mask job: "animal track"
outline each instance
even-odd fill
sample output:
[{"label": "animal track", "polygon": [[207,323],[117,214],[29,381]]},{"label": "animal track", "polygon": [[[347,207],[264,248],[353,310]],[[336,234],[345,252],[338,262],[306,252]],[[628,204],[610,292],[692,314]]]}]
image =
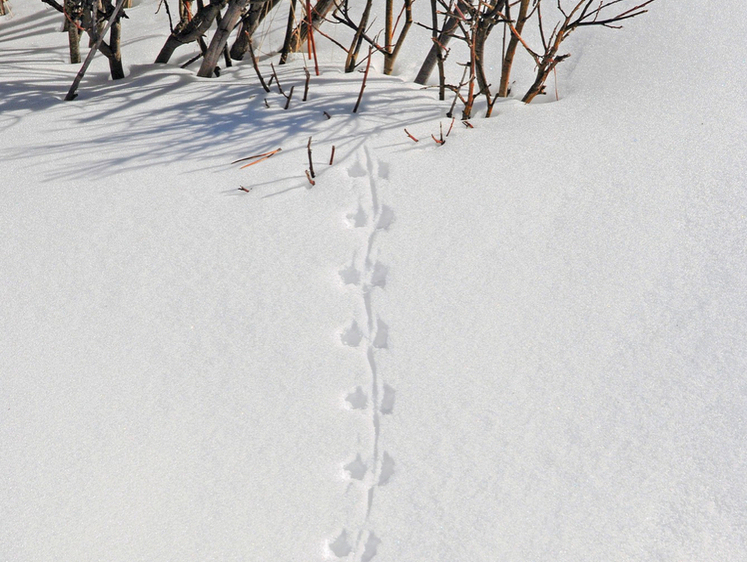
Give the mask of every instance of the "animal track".
[{"label": "animal track", "polygon": [[373,341],[374,348],[380,349],[384,349],[388,348],[388,327],[381,319],[377,319],[377,328],[376,335]]},{"label": "animal track", "polygon": [[381,400],[380,407],[381,414],[388,415],[393,413],[395,399],[395,391],[392,387],[387,384],[383,384],[383,396]]},{"label": "animal track", "polygon": [[374,266],[373,271],[371,277],[371,285],[376,287],[385,288],[387,276],[389,269],[387,266],[377,261]]},{"label": "animal track", "polygon": [[357,178],[364,177],[368,175],[368,171],[366,169],[360,161],[356,161],[354,164],[349,167],[347,171],[348,175],[352,178]]},{"label": "animal track", "polygon": [[379,181],[389,179],[389,165],[378,160],[371,149],[364,147],[360,158],[346,170],[355,188],[360,188],[367,184],[370,193],[360,195],[357,208],[346,215],[347,225],[351,228],[364,228],[364,242],[348,264],[339,268],[338,273],[344,285],[358,285],[362,308],[360,316],[341,331],[340,340],[345,346],[358,347],[363,343],[361,351],[367,360],[371,387],[358,386],[348,391],[345,397],[346,405],[352,410],[366,411],[366,418],[370,418],[372,450],[365,452],[365,463],[361,453],[342,466],[347,476],[364,484],[367,491],[365,518],[357,529],[355,538],[349,537],[346,528],[327,546],[337,558],[351,557],[355,562],[370,562],[376,555],[381,541],[370,529],[369,522],[377,489],[389,484],[395,473],[395,461],[380,445],[382,416],[394,413],[395,391],[390,385],[381,383],[377,362],[378,350],[389,349],[389,327],[376,313],[373,287],[386,288],[389,267],[377,260],[378,252],[376,242],[382,231],[387,231],[395,221],[394,211],[389,206],[380,204]]},{"label": "animal track", "polygon": [[344,470],[348,473],[351,478],[357,480],[363,480],[368,469],[367,465],[363,461],[359,453],[354,460],[344,466]]},{"label": "animal track", "polygon": [[393,458],[386,452],[384,452],[383,456],[381,469],[378,484],[381,486],[387,485],[394,473],[394,468],[395,464]]},{"label": "animal track", "polygon": [[350,405],[352,409],[362,410],[366,408],[368,403],[368,398],[366,394],[360,386],[358,386],[355,391],[351,392],[347,395],[346,400]]},{"label": "animal track", "polygon": [[350,544],[348,539],[347,532],[344,528],[340,535],[336,538],[334,542],[329,543],[329,548],[336,557],[341,558],[348,556],[353,550],[353,548]]},{"label": "animal track", "polygon": [[360,280],[361,274],[353,263],[339,270],[339,275],[344,284],[349,284],[356,285],[360,284]]},{"label": "animal track", "polygon": [[367,223],[368,217],[360,203],[356,211],[347,214],[346,218],[350,227],[357,228],[364,227]]},{"label": "animal track", "polygon": [[370,532],[367,540],[365,546],[364,551],[361,557],[361,562],[369,562],[376,555],[378,547],[381,544],[381,540],[372,532]]},{"label": "animal track", "polygon": [[350,326],[346,329],[345,329],[341,335],[341,340],[343,344],[352,347],[357,347],[363,339],[363,334],[355,319]]},{"label": "animal track", "polygon": [[379,217],[376,224],[376,230],[388,230],[393,222],[395,221],[395,217],[392,208],[384,204],[381,209]]}]

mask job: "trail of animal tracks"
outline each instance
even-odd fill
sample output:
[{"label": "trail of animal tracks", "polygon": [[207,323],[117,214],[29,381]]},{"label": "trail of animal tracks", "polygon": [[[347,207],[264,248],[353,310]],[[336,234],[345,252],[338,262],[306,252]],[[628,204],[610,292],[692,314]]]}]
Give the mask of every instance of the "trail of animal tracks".
[{"label": "trail of animal tracks", "polygon": [[[471,129],[443,117],[451,102],[408,83],[420,60],[402,58],[397,77],[382,77],[374,61],[358,114],[350,113],[362,83],[360,73],[342,74],[335,49],[320,40],[321,77],[312,77],[307,102],[300,100],[305,78],[300,56],[277,72],[284,89],[297,92],[287,110],[281,92],[261,90],[250,64],[237,64],[216,79],[202,80],[177,65],[196,54],[185,46],[169,67],[150,65],[168,23],[153,18],[157,1],[143,0],[127,13],[150,31],[139,38],[123,33],[127,79],[108,82],[106,62],[95,59],[73,104],[60,101],[77,69],[65,63],[66,42],[57,13],[41,4],[12,1],[13,16],[0,18],[0,133],[3,143],[0,227],[0,560],[45,562],[56,560],[436,562],[514,560],[741,560],[747,543],[746,426],[747,196],[745,93],[737,72],[745,60],[744,23],[696,2],[654,3],[649,14],[617,33],[600,30],[574,36],[571,59],[557,68],[559,98],[524,106],[514,99],[497,103],[491,120],[474,118]],[[703,21],[719,31],[719,41],[702,42]],[[421,29],[412,36],[427,51],[431,36]],[[441,128],[450,133],[441,147],[431,139]],[[316,177],[307,181],[309,146]],[[271,48],[258,46],[262,66]]]}]

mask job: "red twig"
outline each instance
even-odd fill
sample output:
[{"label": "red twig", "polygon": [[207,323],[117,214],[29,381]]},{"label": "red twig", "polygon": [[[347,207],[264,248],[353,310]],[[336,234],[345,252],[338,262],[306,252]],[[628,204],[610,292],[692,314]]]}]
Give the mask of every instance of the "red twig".
[{"label": "red twig", "polygon": [[313,18],[312,15],[310,0],[306,0],[306,4],[308,23],[308,36],[309,58],[313,56],[315,71],[315,75],[318,76],[320,75],[317,58],[314,36]]},{"label": "red twig", "polygon": [[452,116],[450,125],[448,130],[446,134],[446,138],[447,137],[449,136],[451,132],[455,121],[455,117]]},{"label": "red twig", "polygon": [[409,138],[415,142],[419,142],[419,140],[410,133],[408,132],[406,128],[405,127],[404,131]]},{"label": "red twig", "polygon": [[315,182],[312,178],[309,172],[309,170],[305,170],[305,173],[307,178],[309,182],[312,186],[315,186]]},{"label": "red twig", "polygon": [[[265,153],[265,155],[258,155],[253,158],[260,158],[253,162],[246,164],[239,169],[243,169],[252,166],[256,164],[266,160],[270,158],[282,149],[279,148],[269,153]],[[245,158],[241,160],[246,160]]]}]

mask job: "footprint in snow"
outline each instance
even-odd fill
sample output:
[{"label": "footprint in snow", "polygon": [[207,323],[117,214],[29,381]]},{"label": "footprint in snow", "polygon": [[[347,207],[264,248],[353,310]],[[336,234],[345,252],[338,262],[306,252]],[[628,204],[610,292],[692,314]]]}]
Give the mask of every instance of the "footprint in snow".
[{"label": "footprint in snow", "polygon": [[340,278],[344,284],[349,285],[356,285],[360,284],[360,280],[361,274],[357,269],[354,264],[351,264],[342,268],[338,272]]},{"label": "footprint in snow", "polygon": [[394,473],[394,469],[395,463],[392,457],[386,452],[384,452],[382,461],[382,465],[378,482],[379,486],[387,485]]},{"label": "footprint in snow", "polygon": [[386,205],[383,205],[376,226],[377,230],[388,230],[393,222],[395,221],[395,217],[392,208]]},{"label": "footprint in snow", "polygon": [[363,553],[361,557],[361,562],[369,562],[376,555],[378,547],[381,543],[381,541],[372,531],[368,537]]},{"label": "footprint in snow", "polygon": [[363,207],[359,204],[357,210],[351,212],[346,215],[348,225],[352,228],[359,228],[364,227],[367,223],[368,217]]},{"label": "footprint in snow", "polygon": [[363,334],[360,328],[355,320],[354,320],[350,326],[343,331],[340,337],[342,343],[347,346],[352,347],[357,347],[363,339]]},{"label": "footprint in snow", "polygon": [[373,343],[374,348],[380,349],[384,349],[388,348],[388,327],[381,319],[377,319],[377,331]]},{"label": "footprint in snow", "polygon": [[341,558],[348,556],[352,552],[353,548],[348,539],[347,532],[344,528],[341,533],[333,542],[329,543],[329,549],[336,557]]},{"label": "footprint in snow", "polygon": [[355,163],[350,166],[347,170],[348,175],[352,178],[364,177],[368,175],[368,172],[365,167],[360,161],[356,161]]},{"label": "footprint in snow", "polygon": [[352,479],[359,480],[363,480],[367,471],[367,465],[363,462],[360,454],[358,454],[354,460],[344,466],[344,469]]},{"label": "footprint in snow", "polygon": [[388,384],[384,384],[383,389],[383,395],[380,406],[380,410],[382,414],[387,415],[392,414],[394,406],[395,400],[395,390],[390,386]]},{"label": "footprint in snow", "polygon": [[371,277],[371,285],[376,287],[385,288],[387,276],[389,269],[387,266],[377,261],[374,266],[373,271]]},{"label": "footprint in snow", "polygon": [[351,392],[347,395],[346,400],[349,404],[351,409],[362,410],[366,408],[368,403],[368,399],[366,394],[360,386],[358,386],[355,391]]}]

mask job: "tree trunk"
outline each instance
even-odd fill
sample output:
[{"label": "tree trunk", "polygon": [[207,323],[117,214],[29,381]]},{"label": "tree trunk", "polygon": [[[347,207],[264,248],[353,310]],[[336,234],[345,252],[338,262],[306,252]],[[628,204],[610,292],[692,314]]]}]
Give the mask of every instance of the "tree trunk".
[{"label": "tree trunk", "polygon": [[230,50],[230,57],[234,60],[242,60],[249,48],[249,42],[254,33],[265,18],[280,2],[280,0],[265,0],[260,2],[253,2],[248,12],[242,17],[241,28]]},{"label": "tree trunk", "polygon": [[[451,16],[446,21],[438,37],[437,42],[434,42],[415,79],[415,84],[425,85],[442,55],[443,50],[448,44],[454,31],[457,29],[459,22],[458,18]],[[464,0],[458,0],[458,7],[463,11],[467,10],[468,6]]]},{"label": "tree trunk", "polygon": [[490,86],[485,70],[485,45],[489,36],[496,24],[503,19],[502,12],[506,4],[506,0],[490,0],[489,4],[485,5],[485,11],[477,9],[475,13],[476,20],[472,39],[473,43],[472,58],[473,56],[473,73],[478,86],[478,95],[484,94],[487,98],[488,109],[488,113],[492,112],[492,103],[491,99]]},{"label": "tree trunk", "polygon": [[77,64],[81,62],[80,51],[80,33],[78,27],[65,18],[65,22],[68,35],[70,58],[71,64]]},{"label": "tree trunk", "polygon": [[[396,60],[402,45],[412,24],[412,4],[413,0],[404,0],[405,12],[405,22],[397,40],[392,44],[393,37],[388,37],[386,51],[384,54],[385,60],[383,73],[386,75],[391,75],[393,71]],[[390,10],[389,5],[386,10]],[[393,29],[389,32],[393,34]]]},{"label": "tree trunk", "polygon": [[345,72],[350,73],[355,70],[357,58],[363,39],[363,35],[367,26],[373,2],[373,0],[367,0],[361,19],[349,50],[345,65]]},{"label": "tree trunk", "polygon": [[[118,17],[111,27],[109,46],[111,54],[108,58],[109,62],[111,77],[114,80],[121,79],[125,77],[122,61],[120,45],[121,33],[121,21]],[[127,4],[127,0],[125,0],[125,5]]]},{"label": "tree trunk", "polygon": [[[515,34],[511,33],[511,37],[508,44],[503,60],[502,67],[501,79],[498,92],[499,97],[508,97],[510,75],[512,66],[519,40]],[[521,0],[519,15],[517,19],[515,28],[516,33],[520,35],[526,22],[529,5],[530,0]]]},{"label": "tree trunk", "polygon": [[162,48],[155,62],[158,63],[168,63],[175,50],[180,46],[195,41],[207,32],[219,12],[226,4],[227,0],[216,0],[208,5],[198,10],[192,19],[184,25],[180,23],[171,34]]},{"label": "tree trunk", "polygon": [[199,77],[212,77],[219,58],[225,47],[230,34],[240,19],[242,10],[248,4],[249,0],[230,0],[226,12],[222,17],[208,49],[204,56],[202,64],[197,74]]},{"label": "tree trunk", "polygon": [[[289,52],[299,52],[302,48],[303,44],[307,41],[309,33],[308,18],[304,18],[302,22],[296,27],[292,34],[289,45]],[[334,0],[317,0],[312,10],[312,25],[316,28],[320,25],[335,6]]]},{"label": "tree trunk", "polygon": [[291,47],[291,43],[293,39],[295,20],[295,13],[297,0],[290,0],[290,4],[288,17],[285,35],[279,63],[281,65],[286,63]]},{"label": "tree trunk", "polygon": [[[65,98],[65,101],[73,101],[77,96],[77,89],[83,77],[102,41],[102,36],[100,36],[90,50],[84,62],[74,80]],[[113,12],[104,29],[104,33],[119,17],[125,0],[118,0],[117,6],[115,7]]]}]

